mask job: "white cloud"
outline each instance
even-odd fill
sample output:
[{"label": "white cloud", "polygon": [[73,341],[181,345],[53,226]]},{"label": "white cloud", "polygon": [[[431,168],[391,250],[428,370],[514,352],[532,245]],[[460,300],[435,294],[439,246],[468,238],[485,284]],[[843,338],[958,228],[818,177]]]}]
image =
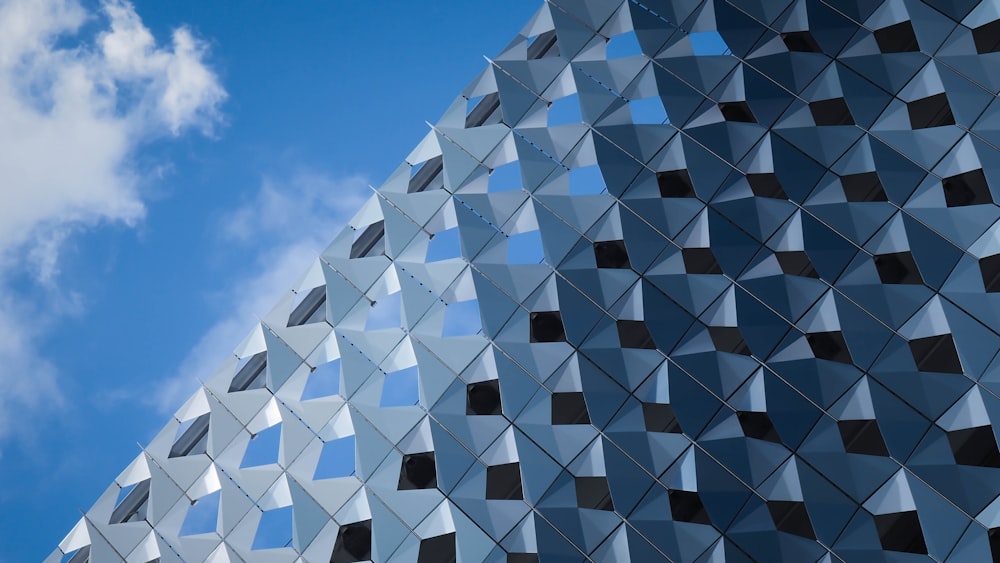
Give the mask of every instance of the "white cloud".
[{"label": "white cloud", "polygon": [[[101,14],[89,13],[78,0],[0,0],[0,179],[0,322],[5,335],[0,349],[0,438],[8,432],[7,421],[14,411],[36,408],[46,401],[59,401],[56,371],[34,345],[44,326],[39,320],[66,313],[38,303],[28,303],[12,289],[11,277],[29,273],[40,285],[53,291],[59,271],[59,251],[64,241],[75,233],[106,223],[136,224],[146,214],[139,171],[130,164],[135,151],[151,139],[195,129],[208,134],[219,120],[219,107],[227,96],[214,73],[205,64],[206,45],[183,27],[174,31],[168,45],[159,46],[130,4],[122,0],[103,0]],[[95,21],[104,29],[91,38],[78,36],[87,21]]]},{"label": "white cloud", "polygon": [[266,177],[255,196],[220,222],[219,241],[233,251],[245,252],[253,263],[246,275],[213,299],[229,312],[205,332],[171,377],[159,384],[155,392],[143,395],[154,398],[156,408],[165,413],[172,412],[198,387],[198,382],[211,376],[250,330],[261,315],[267,312],[307,269],[334,236],[361,207],[371,193],[366,179],[360,176],[333,179],[321,174],[300,172],[282,183]]}]

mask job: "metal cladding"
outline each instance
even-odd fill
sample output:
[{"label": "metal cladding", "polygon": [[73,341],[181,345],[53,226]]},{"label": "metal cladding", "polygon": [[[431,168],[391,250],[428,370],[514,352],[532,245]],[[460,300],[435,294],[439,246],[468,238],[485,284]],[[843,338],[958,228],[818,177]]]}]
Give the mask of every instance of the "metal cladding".
[{"label": "metal cladding", "polygon": [[991,561],[1000,557],[1000,452],[993,420],[1000,417],[1000,156],[1000,4],[994,1],[931,0],[548,0],[507,49],[494,58],[302,278],[101,497],[55,551],[50,561],[480,562],[670,561]]}]

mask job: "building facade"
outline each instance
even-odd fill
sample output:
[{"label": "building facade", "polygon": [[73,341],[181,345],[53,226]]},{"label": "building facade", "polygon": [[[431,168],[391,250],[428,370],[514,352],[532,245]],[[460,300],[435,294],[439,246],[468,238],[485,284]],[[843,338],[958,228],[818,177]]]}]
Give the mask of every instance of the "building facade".
[{"label": "building facade", "polygon": [[53,553],[49,561],[477,562],[1000,561],[1000,452],[992,419],[1000,410],[1000,190],[1000,4],[988,0],[548,0],[508,47],[493,59],[289,292],[111,485]]}]

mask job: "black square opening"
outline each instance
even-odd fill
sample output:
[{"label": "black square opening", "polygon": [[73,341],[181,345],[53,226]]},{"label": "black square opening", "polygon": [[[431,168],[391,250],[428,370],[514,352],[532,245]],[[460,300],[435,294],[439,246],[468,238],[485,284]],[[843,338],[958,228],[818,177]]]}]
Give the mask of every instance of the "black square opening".
[{"label": "black square opening", "polygon": [[774,254],[784,274],[804,277],[819,278],[818,274],[814,268],[806,252],[802,251],[780,251]]},{"label": "black square opening", "polygon": [[558,342],[566,342],[564,325],[559,311],[544,311],[530,313],[530,342],[535,343]]},{"label": "black square opening", "polygon": [[615,240],[611,241],[606,241],[594,242],[593,245],[597,267],[604,268],[627,269],[631,267],[626,247],[623,240]]},{"label": "black square opening", "polygon": [[918,370],[925,372],[931,372],[963,374],[962,366],[951,333],[910,340],[909,345]]},{"label": "black square opening", "polygon": [[886,194],[877,173],[873,172],[866,172],[862,173],[846,175],[839,178],[846,197],[847,201],[852,202],[865,202],[888,201]]},{"label": "black square opening", "polygon": [[922,554],[927,554],[927,549],[918,516],[916,511],[909,511],[877,515],[873,517],[883,550],[892,551]]},{"label": "black square opening", "polygon": [[710,336],[716,349],[721,352],[725,352],[750,356],[750,351],[738,327],[723,327],[715,326],[708,328]]},{"label": "black square opening", "polygon": [[737,411],[737,417],[745,436],[751,438],[778,443],[780,443],[780,438],[767,413],[755,411]]},{"label": "black square opening", "polygon": [[417,563],[455,563],[457,559],[456,546],[456,533],[450,533],[423,539],[420,542],[417,560]]},{"label": "black square opening", "polygon": [[684,169],[668,171],[657,172],[656,177],[661,197],[668,198],[695,198],[696,196],[688,171]]},{"label": "black square opening", "polygon": [[846,453],[873,455],[887,457],[889,454],[878,424],[875,420],[838,420],[838,426]]},{"label": "black square opening", "polygon": [[782,33],[781,37],[787,49],[793,52],[810,52],[821,53],[822,49],[809,31],[795,31],[791,32]]},{"label": "black square opening", "polygon": [[912,255],[909,251],[877,255],[873,257],[877,272],[883,284],[923,284],[922,277]]},{"label": "black square opening", "polygon": [[489,380],[485,381],[473,383],[467,385],[467,415],[498,415],[502,414],[501,398],[498,380]]},{"label": "black square opening", "polygon": [[371,519],[359,522],[351,523],[340,526],[330,561],[332,563],[353,563],[371,560]]},{"label": "black square opening", "polygon": [[960,465],[1000,468],[1000,454],[993,430],[990,425],[982,426],[951,431],[947,433],[948,438],[956,463]]},{"label": "black square opening", "polygon": [[722,271],[711,248],[683,248],[682,255],[687,274],[721,274]]},{"label": "black square opening", "polygon": [[990,528],[987,533],[992,557],[993,563],[1000,563],[1000,528]]},{"label": "black square opening", "polygon": [[994,20],[972,30],[973,39],[978,53],[982,54],[1000,51],[1000,20]]},{"label": "black square opening", "polygon": [[815,358],[831,361],[850,364],[853,360],[842,334],[840,331],[811,333],[806,335],[807,341],[813,353]]},{"label": "black square opening", "polygon": [[491,500],[523,500],[522,483],[519,462],[514,462],[500,465],[487,467],[486,484],[486,499]]},{"label": "black square opening", "polygon": [[748,104],[744,101],[736,101],[732,102],[720,102],[718,106],[725,120],[729,122],[737,122],[756,123],[757,121]]},{"label": "black square opening", "polygon": [[912,129],[930,128],[956,124],[945,92],[909,102],[907,106]]},{"label": "black square opening", "polygon": [[809,108],[817,126],[829,126],[854,125],[855,122],[844,97],[816,101],[809,103]]},{"label": "black square opening", "polygon": [[985,290],[987,292],[1000,292],[1000,254],[983,257],[978,261],[982,276]]},{"label": "black square opening", "polygon": [[424,452],[420,453],[408,454],[403,456],[397,490],[407,490],[428,489],[437,487],[436,476],[436,468],[434,452]]},{"label": "black square opening", "polygon": [[882,53],[888,53],[911,52],[919,51],[919,45],[912,26],[911,22],[907,20],[881,29],[875,30],[873,33],[879,48]]},{"label": "black square opening", "polygon": [[953,207],[994,203],[986,177],[981,168],[942,179],[942,184],[947,207]]},{"label": "black square opening", "polygon": [[539,563],[538,555],[534,553],[507,553],[506,563]]},{"label": "black square opening", "polygon": [[711,521],[697,492],[678,490],[670,490],[668,496],[672,518],[675,521],[710,525]]},{"label": "black square opening", "polygon": [[643,403],[642,406],[646,432],[677,433],[681,433],[682,429],[676,418],[674,410],[670,404],[658,403]]},{"label": "black square opening", "polygon": [[783,532],[814,540],[816,536],[804,503],[797,501],[767,501],[767,507],[777,530]]},{"label": "black square opening", "polygon": [[638,320],[617,320],[617,327],[621,348],[643,349],[655,349],[656,345],[644,321]]},{"label": "black square opening", "polygon": [[557,392],[552,394],[551,403],[551,421],[553,425],[591,424],[583,392]]},{"label": "black square opening", "polygon": [[760,197],[782,199],[788,199],[787,195],[783,189],[776,175],[772,173],[750,173],[745,176],[748,183],[754,195]]},{"label": "black square opening", "polygon": [[607,478],[602,476],[597,476],[593,477],[575,477],[575,481],[577,504],[579,508],[584,508],[609,511],[613,511],[614,507],[609,488]]}]

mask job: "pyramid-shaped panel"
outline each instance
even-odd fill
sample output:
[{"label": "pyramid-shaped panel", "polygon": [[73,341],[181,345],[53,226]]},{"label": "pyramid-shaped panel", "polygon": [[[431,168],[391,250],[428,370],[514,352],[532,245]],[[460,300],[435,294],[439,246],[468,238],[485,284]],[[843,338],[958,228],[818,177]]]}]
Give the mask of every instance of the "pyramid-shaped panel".
[{"label": "pyramid-shaped panel", "polygon": [[1000,104],[1000,9],[993,1],[957,0],[547,0],[507,48],[495,56],[288,293],[99,498],[48,559],[53,562],[244,561],[559,562],[582,561],[1000,561],[1000,287]]}]

